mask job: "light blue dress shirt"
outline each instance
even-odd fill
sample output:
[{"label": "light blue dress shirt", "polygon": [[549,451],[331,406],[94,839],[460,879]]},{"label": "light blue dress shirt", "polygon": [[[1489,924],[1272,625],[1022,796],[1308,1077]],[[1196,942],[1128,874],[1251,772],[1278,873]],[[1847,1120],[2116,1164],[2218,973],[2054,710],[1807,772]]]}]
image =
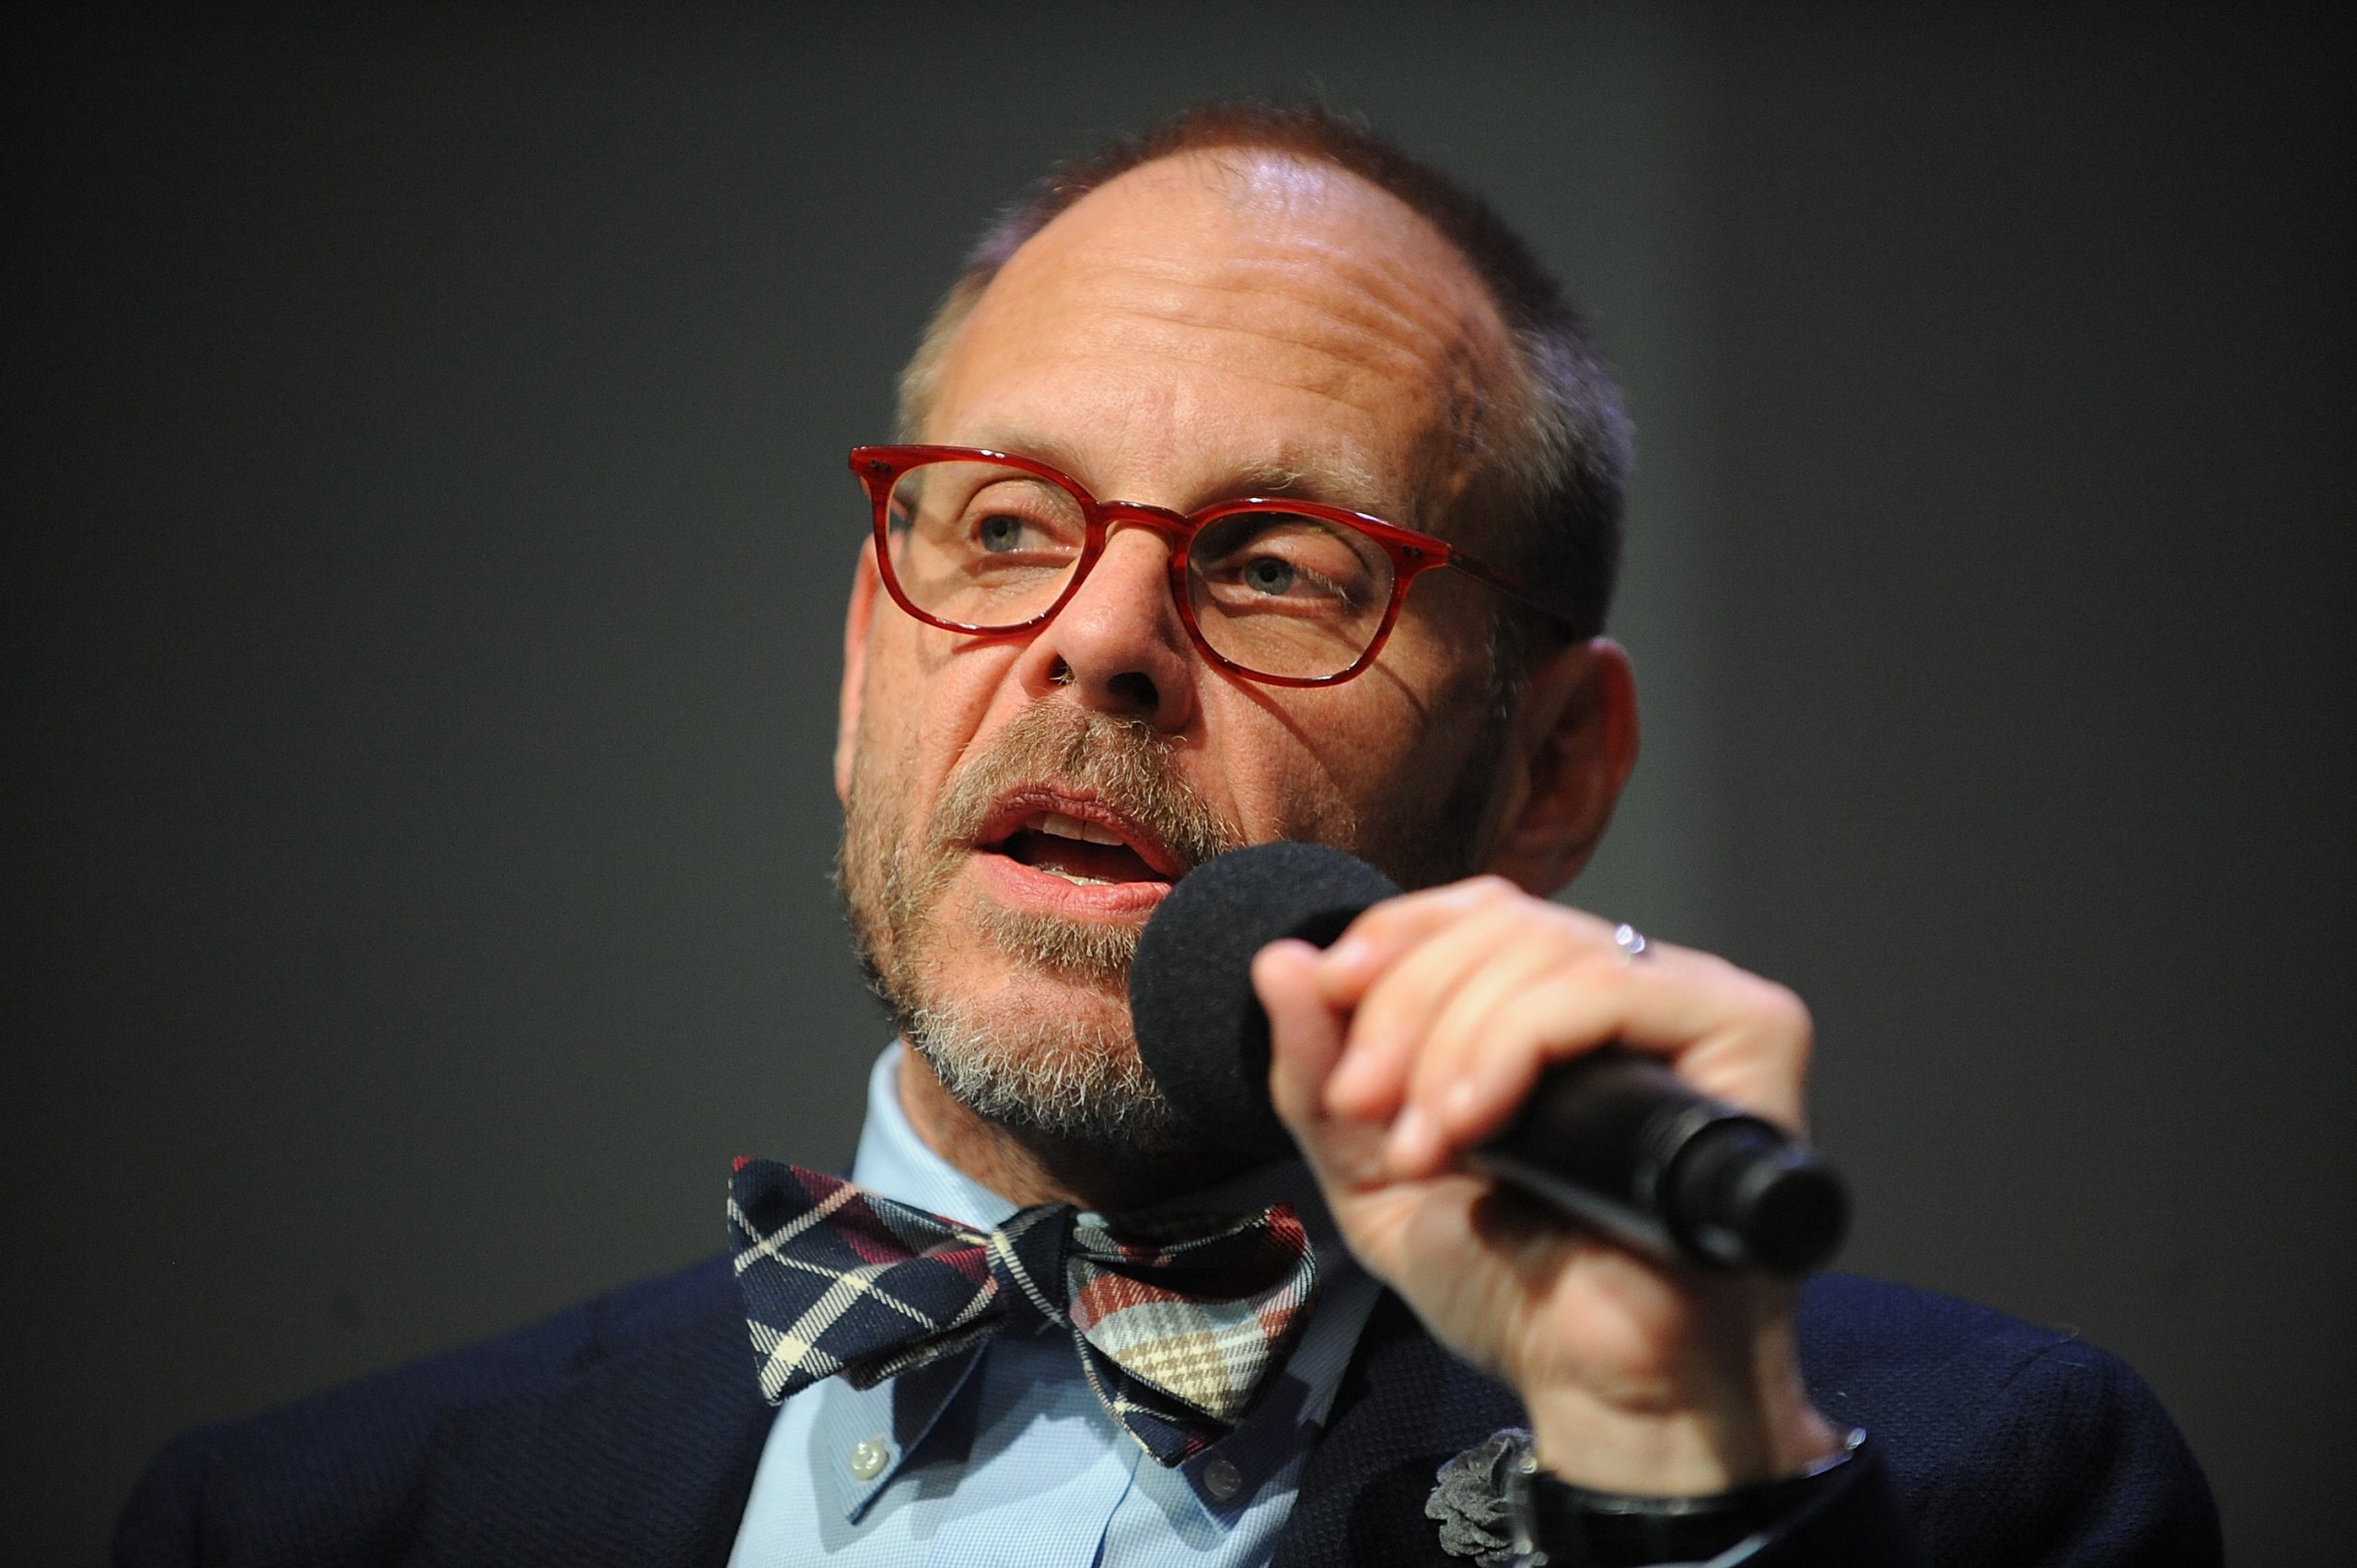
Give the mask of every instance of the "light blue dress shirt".
[{"label": "light blue dress shirt", "polygon": [[[1378,1287],[1345,1250],[1305,1167],[1288,1162],[1190,1195],[1172,1206],[1240,1213],[1287,1201],[1299,1212],[1316,1253],[1320,1294],[1300,1342],[1240,1428],[1182,1465],[1166,1469],[1107,1413],[1087,1386],[1067,1332],[995,1335],[975,1350],[865,1391],[831,1378],[784,1401],[769,1434],[730,1561],[733,1568],[827,1563],[872,1568],[1136,1565],[1233,1568],[1266,1563]],[[898,1044],[877,1062],[852,1179],[874,1191],[981,1227],[1001,1224],[1016,1207],[949,1166],[922,1143],[897,1098]]]}]

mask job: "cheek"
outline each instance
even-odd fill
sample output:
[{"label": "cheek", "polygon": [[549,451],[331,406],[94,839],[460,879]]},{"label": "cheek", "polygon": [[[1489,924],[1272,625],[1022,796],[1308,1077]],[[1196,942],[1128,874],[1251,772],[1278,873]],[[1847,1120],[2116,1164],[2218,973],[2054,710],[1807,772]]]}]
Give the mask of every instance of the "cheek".
[{"label": "cheek", "polygon": [[891,778],[902,791],[918,793],[929,800],[988,722],[994,699],[1004,692],[1016,649],[905,625],[880,631],[869,656],[858,727],[855,774],[862,779]]},{"label": "cheek", "polygon": [[1364,701],[1371,693],[1350,693],[1348,686],[1329,693],[1282,694],[1273,705],[1250,698],[1233,705],[1213,761],[1223,776],[1219,781],[1250,837],[1305,840],[1349,845],[1359,842],[1360,828],[1384,789],[1400,772],[1399,761],[1411,744],[1411,732],[1395,703]]},{"label": "cheek", "polygon": [[1434,818],[1454,804],[1486,728],[1487,683],[1482,671],[1460,659],[1435,659],[1404,668],[1385,664],[1330,691],[1288,694],[1275,706],[1251,705],[1230,716],[1229,745],[1221,748],[1227,784],[1250,836],[1308,839],[1343,845],[1417,869],[1417,845],[1441,830]]}]

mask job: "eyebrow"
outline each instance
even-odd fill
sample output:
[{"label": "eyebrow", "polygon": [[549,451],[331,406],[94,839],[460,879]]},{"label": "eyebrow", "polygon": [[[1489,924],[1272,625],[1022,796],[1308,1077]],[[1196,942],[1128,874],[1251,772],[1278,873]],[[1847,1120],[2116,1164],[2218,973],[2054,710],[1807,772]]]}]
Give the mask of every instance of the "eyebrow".
[{"label": "eyebrow", "polygon": [[1238,482],[1258,494],[1288,495],[1357,505],[1389,505],[1380,500],[1381,487],[1370,471],[1359,464],[1346,460],[1312,458],[1292,465],[1272,460],[1248,463],[1234,470]]},{"label": "eyebrow", "polygon": [[[1316,501],[1377,515],[1400,504],[1385,496],[1380,483],[1367,468],[1348,459],[1311,456],[1290,461],[1266,455],[1229,465],[1222,494],[1205,500],[1225,500],[1251,496],[1288,497]],[[1055,437],[1037,433],[991,427],[978,434],[977,446],[1043,462],[1088,484],[1083,474],[1090,465],[1076,449]],[[1099,499],[1135,500],[1099,495]]]}]

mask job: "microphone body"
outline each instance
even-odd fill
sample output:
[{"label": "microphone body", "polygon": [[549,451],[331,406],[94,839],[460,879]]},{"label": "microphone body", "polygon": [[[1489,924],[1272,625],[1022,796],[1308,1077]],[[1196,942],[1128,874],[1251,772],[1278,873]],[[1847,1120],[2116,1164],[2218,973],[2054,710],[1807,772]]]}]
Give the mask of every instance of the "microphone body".
[{"label": "microphone body", "polygon": [[[1554,1211],[1653,1259],[1717,1270],[1759,1270],[1793,1276],[1824,1265],[1838,1249],[1848,1222],[1847,1188],[1829,1163],[1769,1121],[1693,1090],[1659,1060],[1610,1045],[1550,1067],[1508,1126],[1470,1154],[1467,1165]],[[1249,960],[1263,946],[1289,936],[1328,946],[1362,911],[1401,890],[1364,861],[1326,846],[1276,842],[1221,855],[1184,876],[1147,923],[1131,970],[1131,1005],[1141,1057],[1166,1094],[1196,1126],[1257,1161],[1286,1156],[1293,1146],[1268,1104],[1269,1025],[1249,983]]]}]

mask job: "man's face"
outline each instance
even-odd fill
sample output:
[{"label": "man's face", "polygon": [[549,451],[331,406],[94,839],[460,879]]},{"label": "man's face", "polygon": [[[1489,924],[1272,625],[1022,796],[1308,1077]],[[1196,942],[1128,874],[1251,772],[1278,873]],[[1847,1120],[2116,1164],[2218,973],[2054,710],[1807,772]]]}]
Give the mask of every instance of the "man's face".
[{"label": "man's face", "polygon": [[[1480,589],[1447,572],[1420,581],[1378,662],[1340,687],[1288,690],[1229,677],[1201,658],[1170,601],[1164,539],[1133,527],[1116,530],[1086,582],[1050,623],[1020,637],[973,638],[921,625],[881,597],[865,563],[851,610],[838,784],[848,810],[842,881],[853,921],[884,988],[946,1081],[963,1071],[943,1054],[983,1059],[953,1090],[987,1114],[1088,1137],[1120,1132],[1079,1102],[1140,1091],[1122,982],[1133,941],[1175,874],[1221,848],[1285,838],[1353,848],[1412,886],[1473,868],[1494,737]],[[1137,169],[1079,202],[1022,249],[987,289],[942,361],[923,439],[1025,454],[1055,464],[1097,495],[1180,510],[1245,494],[1294,494],[1444,532],[1439,502],[1464,487],[1457,432],[1479,391],[1498,389],[1506,337],[1486,296],[1455,250],[1394,198],[1336,169],[1261,153],[1182,156]]]}]

